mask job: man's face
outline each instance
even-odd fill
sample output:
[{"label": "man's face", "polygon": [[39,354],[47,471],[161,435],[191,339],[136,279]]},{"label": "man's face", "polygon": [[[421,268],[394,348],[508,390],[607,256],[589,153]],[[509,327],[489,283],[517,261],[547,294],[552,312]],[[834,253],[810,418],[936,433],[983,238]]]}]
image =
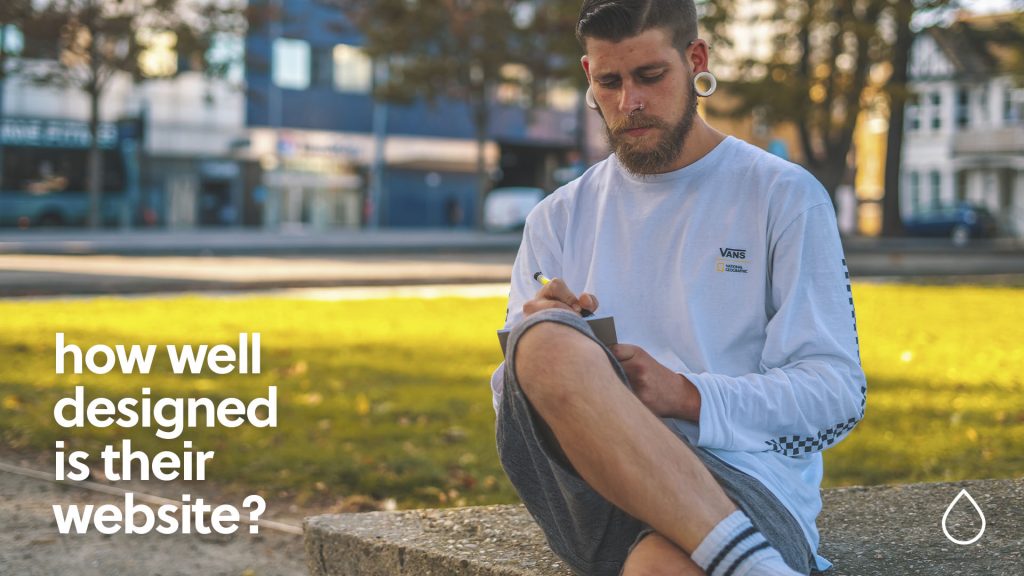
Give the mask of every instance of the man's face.
[{"label": "man's face", "polygon": [[672,44],[670,34],[662,28],[653,28],[633,37],[616,42],[592,38],[587,39],[587,54],[583,60],[599,110],[606,123],[607,138],[620,163],[630,172],[639,175],[661,173],[675,169],[687,136],[692,128],[696,112],[697,100],[689,67]]}]

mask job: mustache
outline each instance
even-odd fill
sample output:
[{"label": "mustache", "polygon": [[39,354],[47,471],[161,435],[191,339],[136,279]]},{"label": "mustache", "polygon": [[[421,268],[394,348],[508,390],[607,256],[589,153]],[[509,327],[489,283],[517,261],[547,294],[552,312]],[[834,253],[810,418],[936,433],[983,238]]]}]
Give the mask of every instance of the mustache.
[{"label": "mustache", "polygon": [[618,136],[629,130],[644,128],[667,128],[667,124],[659,119],[641,114],[635,114],[631,116],[627,116],[622,120],[609,127],[610,131],[613,135]]}]

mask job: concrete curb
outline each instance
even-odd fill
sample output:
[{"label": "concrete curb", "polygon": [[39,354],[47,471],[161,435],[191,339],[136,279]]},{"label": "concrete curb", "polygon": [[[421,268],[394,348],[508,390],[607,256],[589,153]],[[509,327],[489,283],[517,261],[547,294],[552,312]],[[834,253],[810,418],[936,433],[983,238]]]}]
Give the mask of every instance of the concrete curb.
[{"label": "concrete curb", "polygon": [[[822,536],[821,554],[835,564],[826,576],[928,576],[951,574],[966,576],[1019,576],[1024,566],[1024,478],[1012,480],[988,480],[947,483],[830,489],[823,492],[824,510],[818,521]],[[305,544],[308,568],[313,576],[362,576],[452,574],[479,576],[568,576],[570,572],[548,549],[538,528],[521,506],[494,506],[458,509],[315,516],[305,520]],[[947,539],[942,529],[943,514],[962,489],[967,489],[985,515],[986,525],[982,538],[972,545],[958,545]],[[962,499],[948,516],[947,529],[956,538],[967,541],[979,531],[981,521],[966,499]]]}]

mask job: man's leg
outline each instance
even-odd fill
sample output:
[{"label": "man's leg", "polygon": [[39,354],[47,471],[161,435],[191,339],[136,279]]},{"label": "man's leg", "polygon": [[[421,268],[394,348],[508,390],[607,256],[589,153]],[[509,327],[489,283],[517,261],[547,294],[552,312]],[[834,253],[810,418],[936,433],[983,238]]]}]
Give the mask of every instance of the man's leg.
[{"label": "man's leg", "polygon": [[685,550],[692,551],[721,520],[737,509],[697,457],[621,383],[609,364],[605,351],[570,327],[552,322],[544,322],[534,326],[519,339],[515,357],[515,372],[520,385],[536,411],[551,429],[561,448],[580,476],[611,502],[644,522]]},{"label": "man's leg", "polygon": [[702,554],[694,557],[698,564],[714,567],[745,563],[743,573],[760,561],[775,565],[773,574],[784,574],[785,564],[732,502],[698,458],[624,386],[609,363],[606,350],[574,328],[555,322],[537,322],[518,335],[512,359],[514,376],[539,416],[550,428],[561,450],[581,477],[600,494],[627,513],[651,526],[654,530],[686,552]]},{"label": "man's leg", "polygon": [[623,567],[621,576],[706,576],[704,571],[692,561],[688,554],[657,533],[650,533],[637,543],[630,552]]}]

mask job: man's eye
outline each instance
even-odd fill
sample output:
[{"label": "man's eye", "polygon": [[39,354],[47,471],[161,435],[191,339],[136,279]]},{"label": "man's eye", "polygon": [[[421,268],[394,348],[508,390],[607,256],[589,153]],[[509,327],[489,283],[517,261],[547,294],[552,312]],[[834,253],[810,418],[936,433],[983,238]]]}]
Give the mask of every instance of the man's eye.
[{"label": "man's eye", "polygon": [[660,73],[655,75],[649,75],[641,76],[641,80],[645,83],[654,83],[658,81],[664,77],[664,73]]}]

